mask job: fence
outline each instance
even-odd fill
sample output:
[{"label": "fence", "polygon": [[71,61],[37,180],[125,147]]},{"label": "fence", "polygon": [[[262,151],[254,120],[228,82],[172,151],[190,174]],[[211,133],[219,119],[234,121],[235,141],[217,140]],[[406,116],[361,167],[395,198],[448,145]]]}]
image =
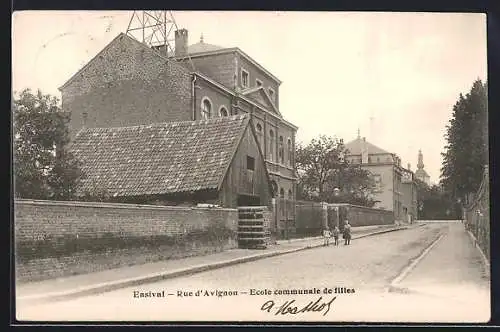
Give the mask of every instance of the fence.
[{"label": "fence", "polygon": [[490,260],[490,231],[489,200],[489,174],[488,167],[486,164],[482,182],[479,189],[469,203],[464,209],[465,215],[465,226],[475,237],[478,245],[489,260]]}]

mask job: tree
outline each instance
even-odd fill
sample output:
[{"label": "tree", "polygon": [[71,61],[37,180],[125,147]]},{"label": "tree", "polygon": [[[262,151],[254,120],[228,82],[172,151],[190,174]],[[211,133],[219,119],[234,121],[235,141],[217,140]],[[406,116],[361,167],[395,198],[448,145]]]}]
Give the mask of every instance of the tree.
[{"label": "tree", "polygon": [[62,111],[58,105],[58,100],[55,96],[44,95],[39,89],[35,95],[29,89],[25,89],[15,98],[12,106],[14,130],[14,161],[15,195],[20,198],[43,199],[53,199],[66,200],[74,198],[75,190],[82,175],[77,161],[67,148],[69,141],[69,134],[67,125],[69,120],[69,114]]},{"label": "tree", "polygon": [[419,207],[418,214],[418,218],[422,220],[437,220],[456,219],[460,219],[460,210],[453,198],[439,186],[435,185],[430,186],[420,180],[416,179],[418,203]]},{"label": "tree", "polygon": [[[298,186],[298,198],[303,199],[330,202],[342,202],[360,205],[373,206],[376,202],[370,198],[375,191],[375,184],[369,172],[363,169],[358,165],[352,165],[345,160],[344,156],[347,152],[342,140],[322,135],[321,135],[317,138],[312,139],[310,143],[305,146],[298,144],[296,154],[296,166],[299,177]],[[339,189],[338,196],[335,192],[335,187]]]},{"label": "tree", "polygon": [[453,107],[453,113],[449,123],[446,128],[446,132],[445,136],[447,143],[445,150],[442,154],[443,159],[440,182],[446,192],[455,200],[459,199],[466,203],[467,195],[476,191],[481,183],[484,167],[488,162],[487,101],[487,83],[483,84],[480,80],[476,80],[473,84],[470,92],[464,96],[460,94],[458,100]]}]

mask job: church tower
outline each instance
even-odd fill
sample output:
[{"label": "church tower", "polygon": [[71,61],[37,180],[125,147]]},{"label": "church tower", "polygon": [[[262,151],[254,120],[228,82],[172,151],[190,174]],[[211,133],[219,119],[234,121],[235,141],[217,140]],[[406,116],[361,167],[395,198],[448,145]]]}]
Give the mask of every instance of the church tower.
[{"label": "church tower", "polygon": [[417,170],[415,173],[416,178],[422,181],[428,185],[430,185],[430,177],[424,169],[423,156],[422,152],[423,151],[419,150],[418,157]]}]

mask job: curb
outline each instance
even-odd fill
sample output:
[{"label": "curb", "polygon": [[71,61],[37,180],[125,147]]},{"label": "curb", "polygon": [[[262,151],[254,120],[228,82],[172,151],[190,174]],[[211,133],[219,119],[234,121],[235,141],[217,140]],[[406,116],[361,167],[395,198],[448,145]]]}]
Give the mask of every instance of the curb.
[{"label": "curb", "polygon": [[479,252],[482,259],[482,263],[483,263],[488,279],[490,276],[490,263],[487,258],[480,246],[477,244],[477,240],[473,233],[471,231],[467,230],[467,232],[474,246]]},{"label": "curb", "polygon": [[387,290],[389,292],[394,292],[407,293],[411,291],[406,288],[398,286],[405,277],[415,268],[444,236],[447,236],[444,234],[440,234],[436,239],[419,254],[416,258],[412,259],[410,264],[405,267],[391,282]]},{"label": "curb", "polygon": [[[208,264],[204,264],[175,271],[167,272],[160,272],[144,276],[103,283],[69,291],[30,296],[18,297],[15,301],[29,301],[30,304],[37,304],[47,302],[68,300],[78,297],[93,295],[148,283],[158,282],[159,281],[198,273],[229,266],[292,253],[323,246],[323,242],[316,244],[311,244],[297,248],[260,254]],[[391,232],[408,229],[408,227],[397,228],[370,233],[352,237],[353,240],[365,237]]]}]

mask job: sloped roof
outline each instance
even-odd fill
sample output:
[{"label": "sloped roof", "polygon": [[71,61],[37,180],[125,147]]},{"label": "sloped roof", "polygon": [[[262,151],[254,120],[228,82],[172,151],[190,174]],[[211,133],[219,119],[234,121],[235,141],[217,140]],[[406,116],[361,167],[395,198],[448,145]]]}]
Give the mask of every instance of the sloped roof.
[{"label": "sloped roof", "polygon": [[199,42],[188,46],[188,53],[193,54],[198,53],[215,51],[224,49],[225,48],[217,45],[210,44],[203,42]]},{"label": "sloped roof", "polygon": [[281,114],[272,100],[265,88],[261,86],[257,87],[255,87],[247,89],[242,91],[241,94],[254,100],[260,104],[272,110],[281,116]]},{"label": "sloped roof", "polygon": [[428,173],[423,169],[417,169],[417,171],[415,173],[416,176],[421,177],[429,177]]},{"label": "sloped roof", "polygon": [[358,138],[345,144],[345,147],[349,150],[349,154],[354,155],[358,155],[362,154],[362,152],[364,144],[366,144],[366,147],[369,154],[390,154],[390,152],[388,152],[380,148],[365,140],[364,138],[358,137]]},{"label": "sloped roof", "polygon": [[228,169],[241,138],[249,122],[248,115],[233,116],[197,121],[175,122],[115,128],[94,128],[84,129],[78,133],[71,147],[72,153],[83,163],[82,169],[86,176],[79,189],[79,194],[95,190],[104,190],[112,196],[133,196],[163,194],[218,189]]}]

